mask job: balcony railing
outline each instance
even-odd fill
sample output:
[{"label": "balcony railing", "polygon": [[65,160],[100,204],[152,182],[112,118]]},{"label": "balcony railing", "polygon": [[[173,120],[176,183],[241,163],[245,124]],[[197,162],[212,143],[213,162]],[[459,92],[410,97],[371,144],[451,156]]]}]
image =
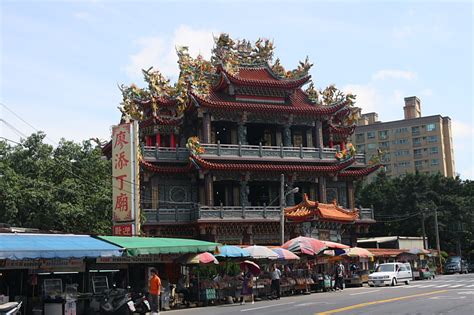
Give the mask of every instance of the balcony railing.
[{"label": "balcony railing", "polygon": [[199,206],[199,221],[216,220],[223,220],[256,219],[265,220],[278,221],[280,217],[280,208],[278,207],[248,206],[244,207],[240,206]]},{"label": "balcony railing", "polygon": [[374,212],[372,208],[361,208],[359,212],[359,219],[362,220],[374,220]]},{"label": "balcony railing", "polygon": [[[296,147],[274,146],[251,145],[229,144],[201,144],[205,151],[202,155],[203,158],[222,158],[238,159],[259,160],[263,158],[271,160],[293,160],[310,161],[314,160],[331,162],[335,160],[336,149],[328,148],[321,149],[312,147]],[[144,158],[149,161],[186,161],[189,156],[189,151],[185,148],[166,148],[149,146],[145,146],[143,150]],[[356,154],[356,160],[358,163],[365,164],[365,154]]]}]

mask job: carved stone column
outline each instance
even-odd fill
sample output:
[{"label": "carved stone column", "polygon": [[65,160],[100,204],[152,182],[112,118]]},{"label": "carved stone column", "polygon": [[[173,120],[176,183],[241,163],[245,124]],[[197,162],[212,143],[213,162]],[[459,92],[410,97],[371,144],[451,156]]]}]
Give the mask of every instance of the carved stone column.
[{"label": "carved stone column", "polygon": [[316,121],[315,132],[315,146],[318,148],[322,148],[323,146],[323,134],[322,125],[322,121],[318,120]]},{"label": "carved stone column", "polygon": [[327,199],[326,184],[326,178],[322,176],[318,178],[318,190],[319,202],[326,203],[327,203]]},{"label": "carved stone column", "polygon": [[238,142],[243,145],[247,144],[247,127],[245,123],[243,122],[239,122],[238,125]]},{"label": "carved stone column", "polygon": [[355,201],[354,190],[354,186],[352,181],[348,181],[347,183],[346,181],[347,189],[348,207],[350,209],[354,209],[355,207]]},{"label": "carved stone column", "polygon": [[210,143],[211,139],[211,118],[210,113],[203,113],[203,119],[202,117],[203,127],[203,143]]},{"label": "carved stone column", "polygon": [[212,174],[208,173],[207,173],[204,178],[205,193],[206,199],[206,205],[209,206],[214,206],[214,202],[213,185],[213,178]]},{"label": "carved stone column", "polygon": [[283,145],[287,147],[292,146],[291,136],[291,132],[290,125],[285,125],[283,131]]},{"label": "carved stone column", "polygon": [[249,203],[248,200],[249,191],[248,182],[244,180],[243,180],[241,181],[240,182],[240,196],[239,194],[240,200],[240,205],[243,206],[248,206]]}]

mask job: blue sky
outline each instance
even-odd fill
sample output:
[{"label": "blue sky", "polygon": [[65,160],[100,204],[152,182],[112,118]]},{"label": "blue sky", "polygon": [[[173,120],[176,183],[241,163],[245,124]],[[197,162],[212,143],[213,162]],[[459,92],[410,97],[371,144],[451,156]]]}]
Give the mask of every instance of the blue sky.
[{"label": "blue sky", "polygon": [[[41,1],[5,1],[1,1],[1,54],[0,101],[16,112],[25,120],[57,141],[62,137],[78,141],[92,137],[108,139],[111,127],[121,116],[117,108],[122,98],[116,84],[144,84],[139,69],[153,66],[172,78],[177,75],[175,45],[188,45],[192,54],[200,53],[208,58],[212,44],[212,34],[226,32],[235,38],[256,39],[260,37],[273,39],[277,55],[286,68],[294,68],[307,54],[314,65],[311,73],[316,86],[321,87],[334,83],[340,88],[358,95],[357,105],[365,111],[377,111],[381,121],[403,119],[403,97],[416,95],[422,100],[422,115],[440,114],[452,117],[455,148],[456,170],[464,178],[474,179],[473,50],[473,2],[359,1],[316,2],[312,1]],[[29,134],[34,130],[0,106],[0,117],[9,124],[0,123],[0,136],[19,141],[20,133]]]}]

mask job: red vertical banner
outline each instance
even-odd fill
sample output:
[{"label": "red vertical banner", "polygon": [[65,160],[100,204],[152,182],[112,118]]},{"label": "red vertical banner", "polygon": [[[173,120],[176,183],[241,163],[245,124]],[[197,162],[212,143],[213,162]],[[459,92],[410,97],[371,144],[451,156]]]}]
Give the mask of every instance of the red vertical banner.
[{"label": "red vertical banner", "polygon": [[150,146],[152,145],[151,136],[145,136],[145,138],[146,146]]},{"label": "red vertical banner", "polygon": [[162,134],[158,133],[156,135],[156,147],[160,147],[161,145],[161,135]]},{"label": "red vertical banner", "polygon": [[170,147],[175,148],[176,148],[175,138],[175,134],[171,133],[173,134],[170,134]]}]

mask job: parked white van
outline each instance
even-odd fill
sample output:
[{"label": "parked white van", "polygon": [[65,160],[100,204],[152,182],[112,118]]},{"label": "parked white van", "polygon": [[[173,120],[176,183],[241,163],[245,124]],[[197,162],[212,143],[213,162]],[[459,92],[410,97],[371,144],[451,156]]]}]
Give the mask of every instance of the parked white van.
[{"label": "parked white van", "polygon": [[385,263],[380,265],[376,268],[375,272],[369,275],[368,282],[369,286],[381,286],[390,285],[394,286],[400,283],[404,283],[408,285],[412,279],[412,272],[411,267],[409,263],[402,263],[396,262],[394,263]]}]

